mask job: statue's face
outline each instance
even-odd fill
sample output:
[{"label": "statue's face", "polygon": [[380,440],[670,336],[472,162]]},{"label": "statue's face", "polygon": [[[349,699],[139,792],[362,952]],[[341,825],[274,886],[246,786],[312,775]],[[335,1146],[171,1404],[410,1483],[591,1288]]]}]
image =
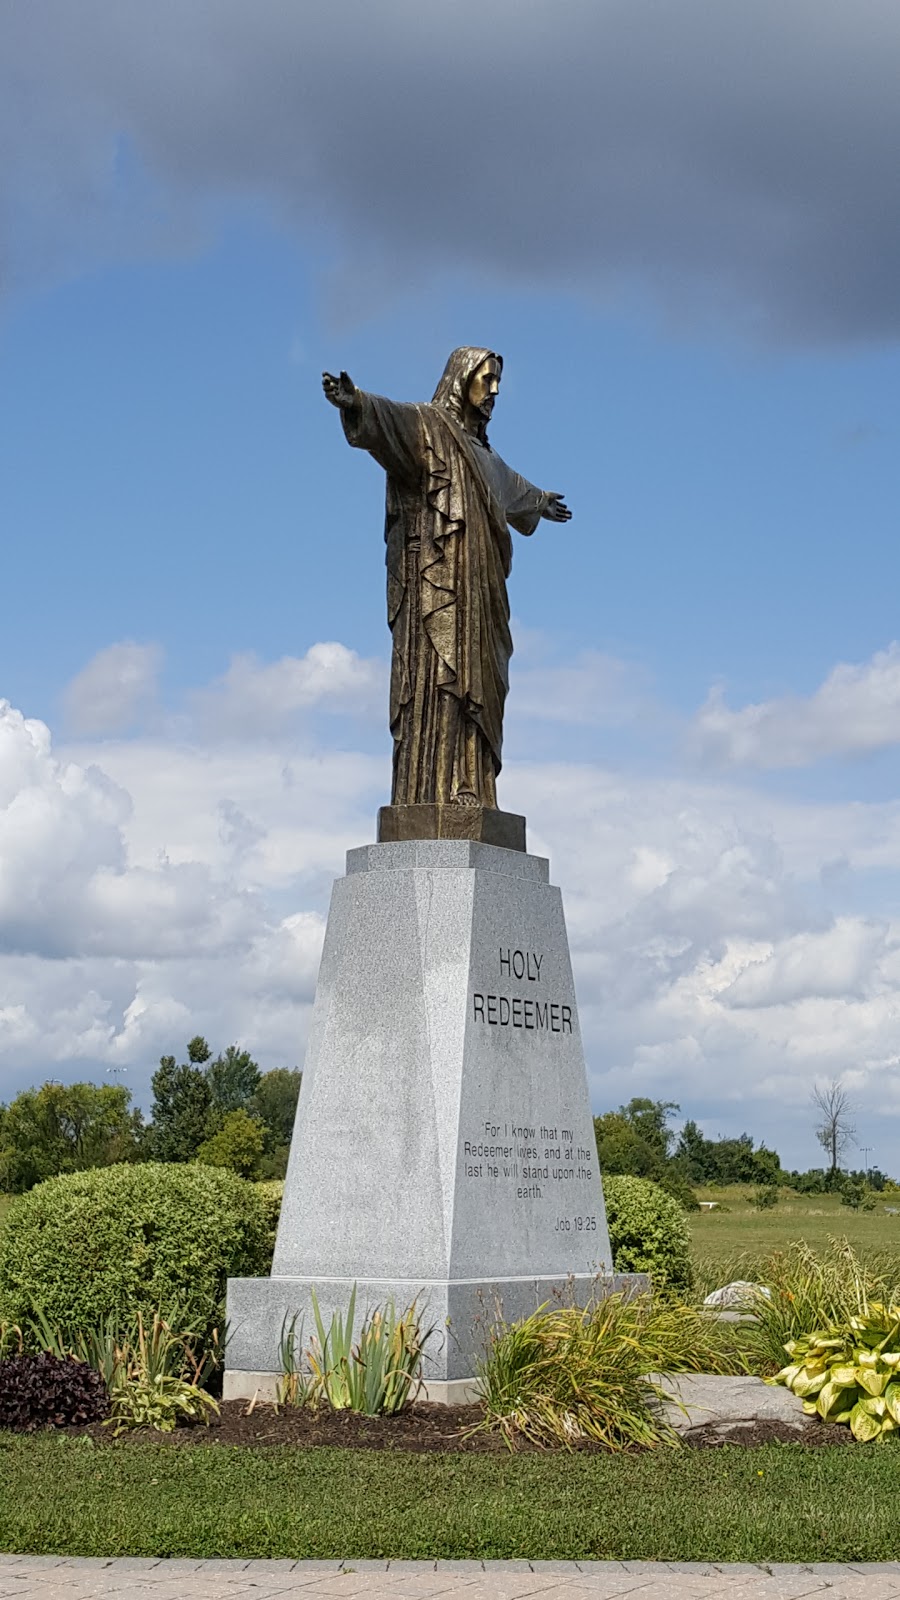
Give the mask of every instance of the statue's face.
[{"label": "statue's face", "polygon": [[499,387],[502,369],[498,360],[494,357],[488,357],[476,370],[468,383],[468,403],[486,419],[490,421]]}]

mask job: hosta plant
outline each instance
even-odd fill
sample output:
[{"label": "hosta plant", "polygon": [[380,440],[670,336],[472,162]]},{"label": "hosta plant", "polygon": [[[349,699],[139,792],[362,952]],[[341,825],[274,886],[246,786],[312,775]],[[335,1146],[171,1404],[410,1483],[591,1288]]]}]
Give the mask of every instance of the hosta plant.
[{"label": "hosta plant", "polygon": [[803,1335],[784,1345],[791,1361],[769,1382],[783,1384],[802,1399],[804,1411],[829,1423],[848,1424],[856,1438],[863,1441],[882,1439],[900,1428],[900,1306],[869,1301],[865,1309],[850,1318],[846,1324]]},{"label": "hosta plant", "polygon": [[198,1422],[208,1423],[211,1414],[218,1414],[219,1407],[211,1395],[185,1379],[166,1373],[158,1373],[154,1378],[140,1377],[115,1388],[112,1395],[112,1413],[109,1420],[117,1434],[129,1429],[145,1427],[161,1432],[172,1432],[175,1428]]}]

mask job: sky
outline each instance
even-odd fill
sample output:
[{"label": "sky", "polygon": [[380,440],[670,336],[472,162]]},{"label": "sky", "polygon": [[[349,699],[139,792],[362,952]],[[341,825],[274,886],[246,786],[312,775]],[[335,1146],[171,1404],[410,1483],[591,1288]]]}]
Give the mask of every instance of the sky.
[{"label": "sky", "polygon": [[390,795],[382,473],[349,448],[319,386],[323,368],[398,399],[429,399],[451,347],[480,343],[505,357],[491,443],[530,480],[566,495],[574,520],[516,541],[510,588],[515,640],[499,803],[522,814],[564,895],[594,1110],[640,1095],[674,1101],[713,1137],[749,1131],[799,1168],[820,1164],[811,1099],[815,1086],[840,1077],[856,1104],[854,1162],[900,1174],[900,478],[897,405],[900,370],[900,13],[892,0],[566,0],[183,0],[1,0],[0,27],[0,521],[4,574],[0,639],[0,1101],[43,1079],[124,1081],[145,1106],[154,1065],[200,1031],[218,1048],[237,1040],[265,1067],[302,1065],[331,883]]}]

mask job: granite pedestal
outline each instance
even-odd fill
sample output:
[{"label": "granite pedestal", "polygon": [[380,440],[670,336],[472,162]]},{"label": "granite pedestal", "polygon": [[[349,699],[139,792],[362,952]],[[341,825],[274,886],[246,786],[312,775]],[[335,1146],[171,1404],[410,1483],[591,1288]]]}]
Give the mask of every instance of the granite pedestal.
[{"label": "granite pedestal", "polygon": [[424,1373],[430,1398],[451,1401],[468,1397],[488,1328],[498,1314],[510,1321],[555,1298],[585,1303],[602,1279],[614,1284],[561,895],[549,882],[547,861],[521,852],[460,839],[371,844],[347,853],[347,873],[334,886],[271,1277],[229,1281],[226,1397],[271,1393],[279,1375],[282,1331],[295,1316],[306,1340],[313,1333],[312,1290],[324,1315],[345,1307],[356,1283],[358,1314],[392,1299],[400,1310],[416,1296],[435,1332],[426,1347]]}]

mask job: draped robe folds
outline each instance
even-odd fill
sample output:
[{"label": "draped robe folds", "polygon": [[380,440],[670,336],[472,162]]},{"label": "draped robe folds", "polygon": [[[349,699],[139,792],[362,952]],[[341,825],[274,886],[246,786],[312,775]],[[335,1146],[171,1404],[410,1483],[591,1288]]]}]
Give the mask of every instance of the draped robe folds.
[{"label": "draped robe folds", "polygon": [[509,526],[528,536],[534,532],[549,497],[507,466],[492,450],[473,438],[443,406],[403,404],[358,391],[352,408],[341,412],[348,443],[368,451],[387,473],[385,529],[388,619],[393,638],[389,720],[394,743],[392,805],[467,802],[496,808],[496,776],[501,769],[502,725],[512,645],[506,584],[513,554]]}]

